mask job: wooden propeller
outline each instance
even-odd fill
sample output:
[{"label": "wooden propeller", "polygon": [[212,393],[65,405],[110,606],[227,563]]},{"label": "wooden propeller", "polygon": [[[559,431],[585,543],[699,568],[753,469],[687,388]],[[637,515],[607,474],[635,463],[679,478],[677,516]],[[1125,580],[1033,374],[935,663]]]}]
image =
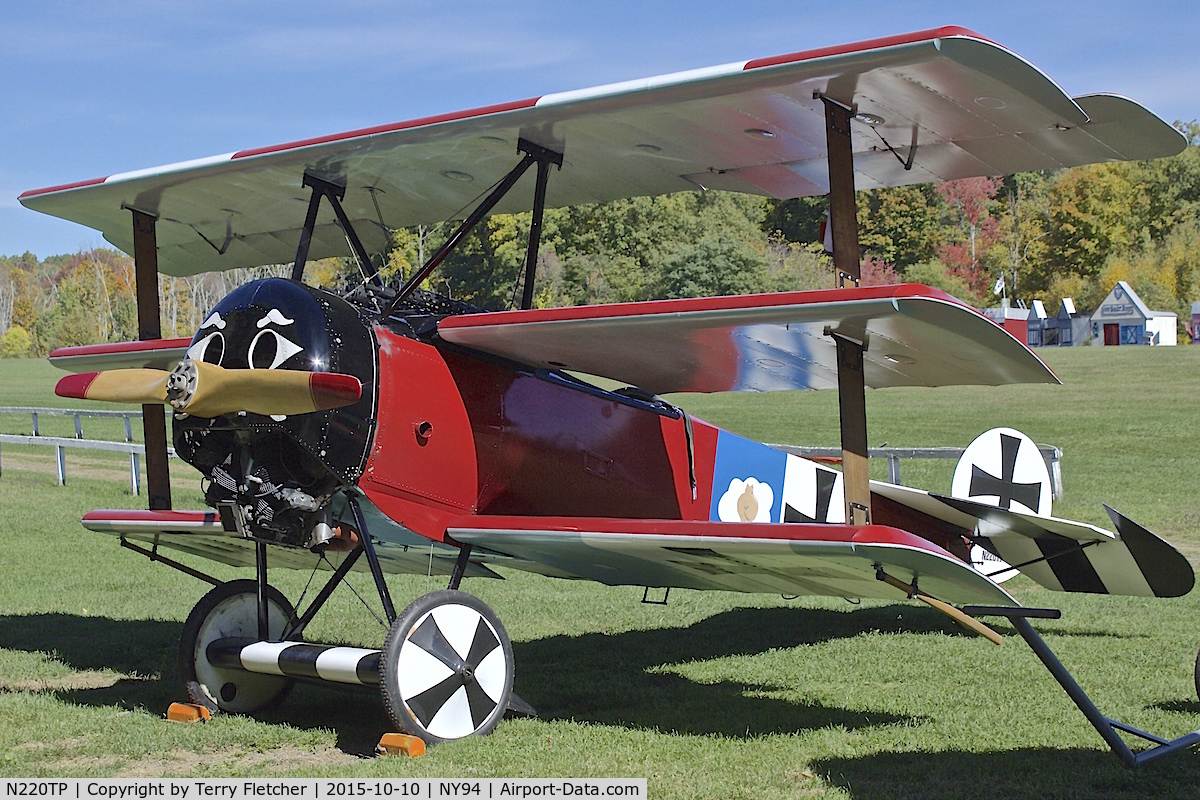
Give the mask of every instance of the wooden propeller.
[{"label": "wooden propeller", "polygon": [[171,372],[154,369],[124,369],[75,374],[62,378],[56,386],[55,393],[62,397],[140,404],[163,403],[194,416],[210,418],[232,413],[243,412],[265,415],[296,415],[346,406],[358,401],[362,391],[361,383],[356,377],[344,374],[286,370],[224,369],[216,365],[185,359]]}]

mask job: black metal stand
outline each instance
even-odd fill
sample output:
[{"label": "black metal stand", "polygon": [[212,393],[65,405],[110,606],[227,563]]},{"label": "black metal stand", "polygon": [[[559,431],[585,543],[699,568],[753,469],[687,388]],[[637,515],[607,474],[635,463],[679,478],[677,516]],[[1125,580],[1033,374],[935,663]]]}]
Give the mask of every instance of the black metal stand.
[{"label": "black metal stand", "polygon": [[162,563],[188,575],[215,586],[222,585],[222,581],[163,555],[158,552],[157,542],[151,551],[129,541],[122,535],[120,539],[120,546],[146,556],[153,562]]},{"label": "black metal stand", "polygon": [[469,558],[472,550],[472,546],[468,544],[462,545],[450,578],[448,589],[454,590],[458,590],[462,579],[464,575],[469,562]]},{"label": "black metal stand", "polygon": [[267,559],[266,544],[261,541],[255,541],[256,555],[257,615],[258,636],[261,641],[269,641],[269,610],[267,594],[268,583],[267,578]]},{"label": "black metal stand", "polygon": [[306,627],[320,610],[331,595],[338,584],[345,578],[364,551],[361,540],[359,546],[350,551],[303,614],[289,623],[284,632],[282,639],[287,640],[300,637]]},{"label": "black metal stand", "polygon": [[[1200,730],[1172,740],[1164,739],[1111,719],[1103,715],[1028,621],[1027,617],[1046,618],[1057,618],[1058,612],[1054,610],[1013,607],[965,606],[960,610],[972,616],[1000,616],[1008,618],[1022,637],[1113,751],[1127,767],[1136,768],[1176,751],[1200,744]],[[1135,754],[1121,737],[1118,730],[1155,743],[1156,747]]]}]

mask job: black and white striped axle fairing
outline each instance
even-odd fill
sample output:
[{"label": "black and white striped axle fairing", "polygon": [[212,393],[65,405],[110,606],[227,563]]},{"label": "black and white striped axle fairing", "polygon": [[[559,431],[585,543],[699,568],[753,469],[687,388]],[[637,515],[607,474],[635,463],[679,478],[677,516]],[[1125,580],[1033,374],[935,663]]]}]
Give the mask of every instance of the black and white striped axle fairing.
[{"label": "black and white striped axle fairing", "polygon": [[216,639],[206,649],[207,660],[215,666],[223,668],[239,668],[251,672],[305,679],[315,679],[347,684],[375,687],[379,685],[379,662],[382,651],[362,648],[293,642],[271,642],[236,637]]}]

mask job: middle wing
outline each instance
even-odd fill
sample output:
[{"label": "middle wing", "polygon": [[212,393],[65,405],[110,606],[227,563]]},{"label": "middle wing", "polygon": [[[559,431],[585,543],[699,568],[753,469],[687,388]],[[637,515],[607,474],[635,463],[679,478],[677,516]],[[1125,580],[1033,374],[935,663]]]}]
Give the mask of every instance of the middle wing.
[{"label": "middle wing", "polygon": [[836,347],[827,331],[835,331],[867,344],[864,368],[867,387],[1059,383],[1058,379],[1032,351],[990,320],[944,292],[917,284],[633,303],[453,316],[439,321],[438,332],[442,340],[543,369],[566,369],[626,382],[654,393],[837,388]]},{"label": "middle wing", "polygon": [[503,565],[533,572],[598,581],[603,584],[810,595],[903,599],[906,594],[878,578],[879,570],[934,597],[953,603],[1018,604],[1005,590],[935,544],[905,531],[876,525],[857,527],[844,525],[740,523],[698,521],[500,516],[467,516],[449,524],[447,532],[454,540],[484,549],[480,560],[488,561],[488,552],[504,557]]}]

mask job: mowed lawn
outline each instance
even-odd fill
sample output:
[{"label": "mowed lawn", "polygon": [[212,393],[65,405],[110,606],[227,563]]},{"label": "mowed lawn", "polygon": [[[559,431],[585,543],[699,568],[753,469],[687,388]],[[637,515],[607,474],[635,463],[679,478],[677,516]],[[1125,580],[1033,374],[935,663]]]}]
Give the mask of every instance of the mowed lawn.
[{"label": "mowed lawn", "polygon": [[[280,707],[255,719],[220,716],[204,726],[169,723],[162,718],[168,703],[183,698],[175,654],[182,622],[208,585],[120,548],[115,539],[83,531],[78,517],[95,507],[140,507],[145,500],[130,496],[124,458],[68,453],[68,485],[55,486],[52,451],[3,446],[0,460],[0,774],[10,776],[646,776],[652,798],[1196,797],[1200,792],[1200,751],[1180,753],[1135,772],[1124,768],[1010,627],[996,624],[1007,640],[1001,647],[961,633],[941,615],[914,604],[673,591],[666,606],[642,605],[642,591],[510,574],[507,581],[468,580],[462,585],[495,608],[515,642],[517,692],[540,711],[540,719],[508,719],[489,737],[433,748],[421,759],[371,757],[372,745],[389,728],[378,696],[300,685]],[[1054,513],[1107,526],[1104,501],[1172,541],[1200,565],[1200,435],[1200,347],[1040,350],[1065,385],[868,392],[870,444],[964,446],[983,429],[1005,424],[1063,449],[1064,496]],[[1172,738],[1200,728],[1193,669],[1200,640],[1200,592],[1172,600],[1068,596],[1044,591],[1021,577],[1006,585],[1027,605],[1061,607],[1064,618],[1036,625],[1106,715]],[[674,397],[698,416],[767,442],[837,444],[836,398],[831,392]],[[380,646],[385,632],[352,594],[341,588],[307,633],[312,640]],[[0,405],[71,405],[52,396],[56,370],[32,361],[0,361]],[[901,477],[912,486],[948,492],[953,463],[904,462]],[[200,503],[198,474],[176,463],[172,474],[177,508]],[[414,575],[389,579],[398,606],[444,583]],[[309,576],[279,571],[271,579],[295,600]],[[0,415],[0,433],[28,433],[29,418]],[[87,434],[120,439],[120,424],[86,423]],[[223,579],[251,573],[180,558]],[[70,419],[43,423],[43,433],[72,435]],[[355,575],[350,582],[376,606],[369,576]]]}]

